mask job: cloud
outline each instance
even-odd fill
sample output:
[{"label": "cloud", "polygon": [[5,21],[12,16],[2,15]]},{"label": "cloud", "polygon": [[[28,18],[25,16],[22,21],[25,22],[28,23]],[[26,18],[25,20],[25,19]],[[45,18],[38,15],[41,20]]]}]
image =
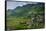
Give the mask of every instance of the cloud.
[{"label": "cloud", "polygon": [[18,0],[17,2],[11,1],[7,1],[7,9],[13,9],[19,6],[22,6],[28,4],[37,4],[37,2],[33,2],[25,1],[27,2],[23,1],[19,2]]},{"label": "cloud", "polygon": [[37,4],[37,2],[26,1],[25,3],[30,4]]},{"label": "cloud", "polygon": [[28,3],[20,2],[11,2],[7,1],[7,9],[13,9],[17,7],[18,6],[22,6],[27,4]]}]

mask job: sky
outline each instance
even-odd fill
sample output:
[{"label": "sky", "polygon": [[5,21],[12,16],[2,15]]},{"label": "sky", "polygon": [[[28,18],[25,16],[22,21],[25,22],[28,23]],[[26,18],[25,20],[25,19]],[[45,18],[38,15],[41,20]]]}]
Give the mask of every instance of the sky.
[{"label": "sky", "polygon": [[8,0],[7,5],[7,9],[13,9],[17,7],[18,6],[22,6],[27,4],[23,2],[9,2]]},{"label": "sky", "polygon": [[17,2],[7,1],[7,9],[13,9],[19,6],[22,6],[28,4],[38,4],[35,2],[36,3],[32,2]]}]

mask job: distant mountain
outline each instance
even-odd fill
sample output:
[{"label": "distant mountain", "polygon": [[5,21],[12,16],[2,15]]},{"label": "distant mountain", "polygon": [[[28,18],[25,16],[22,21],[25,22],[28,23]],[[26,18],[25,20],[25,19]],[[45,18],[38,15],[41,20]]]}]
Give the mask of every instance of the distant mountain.
[{"label": "distant mountain", "polygon": [[25,5],[21,6],[23,7],[19,6],[12,10],[10,9],[11,10],[7,10],[7,16],[28,16],[32,14],[32,13],[36,14],[40,12],[43,12],[44,10],[44,3],[39,3],[37,4],[29,4]]}]

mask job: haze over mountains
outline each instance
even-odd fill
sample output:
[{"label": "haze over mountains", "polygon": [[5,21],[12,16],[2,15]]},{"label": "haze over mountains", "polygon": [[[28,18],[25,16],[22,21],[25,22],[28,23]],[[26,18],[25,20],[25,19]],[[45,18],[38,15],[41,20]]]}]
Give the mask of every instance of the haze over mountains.
[{"label": "haze over mountains", "polygon": [[44,3],[38,3],[36,4],[28,4],[21,6],[19,6],[13,9],[9,9],[8,8],[7,13],[8,11],[7,16],[28,16],[32,13],[37,14],[35,13],[43,12],[44,8]]}]

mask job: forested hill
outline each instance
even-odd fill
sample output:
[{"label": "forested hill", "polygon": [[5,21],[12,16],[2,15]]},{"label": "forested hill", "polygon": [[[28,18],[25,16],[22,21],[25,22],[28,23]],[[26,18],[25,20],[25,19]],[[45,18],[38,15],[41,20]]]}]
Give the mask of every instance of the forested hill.
[{"label": "forested hill", "polygon": [[28,4],[21,6],[19,6],[13,9],[8,9],[7,12],[7,16],[29,16],[33,13],[34,14],[40,14],[40,11],[43,15],[44,9],[44,3],[39,3],[35,4]]}]

